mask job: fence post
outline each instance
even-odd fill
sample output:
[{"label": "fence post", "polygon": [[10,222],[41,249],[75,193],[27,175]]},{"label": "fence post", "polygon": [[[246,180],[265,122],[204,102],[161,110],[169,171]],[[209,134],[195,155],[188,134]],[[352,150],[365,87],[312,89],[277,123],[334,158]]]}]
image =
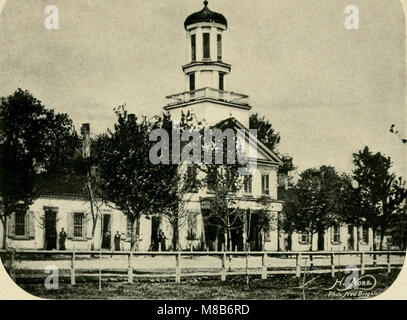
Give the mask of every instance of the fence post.
[{"label": "fence post", "polygon": [[133,275],[132,258],[132,252],[131,250],[128,256],[128,283],[133,283]]},{"label": "fence post", "polygon": [[221,277],[221,281],[226,281],[226,253],[223,253],[222,258],[222,264]]},{"label": "fence post", "polygon": [[160,253],[161,249],[161,242],[159,242],[158,245],[158,250]]},{"label": "fence post", "polygon": [[71,261],[71,285],[75,285],[76,284],[75,271],[75,251],[73,251]]},{"label": "fence post", "polygon": [[365,273],[365,258],[364,260],[365,255],[363,251],[361,254],[361,274],[364,275]]},{"label": "fence post", "polygon": [[301,270],[300,263],[301,254],[299,252],[296,256],[296,277],[299,278],[301,274]]},{"label": "fence post", "polygon": [[176,277],[175,281],[176,283],[180,283],[181,281],[181,275],[180,262],[181,254],[179,251],[176,255]]},{"label": "fence post", "polygon": [[102,276],[101,272],[102,268],[102,257],[101,250],[100,248],[99,255],[99,290],[102,290],[101,286]]},{"label": "fence post", "polygon": [[313,270],[313,255],[311,254],[309,255],[310,259],[310,270]]},{"label": "fence post", "polygon": [[262,271],[261,278],[263,279],[267,279],[267,272],[266,259],[267,255],[265,252],[262,257]]},{"label": "fence post", "polygon": [[376,267],[377,265],[377,256],[374,252],[373,257],[373,267]]},{"label": "fence post", "polygon": [[335,256],[333,252],[331,255],[331,276],[334,277],[335,277],[335,267],[334,258]]},{"label": "fence post", "polygon": [[390,254],[387,254],[387,273],[390,273],[391,271],[391,258]]}]

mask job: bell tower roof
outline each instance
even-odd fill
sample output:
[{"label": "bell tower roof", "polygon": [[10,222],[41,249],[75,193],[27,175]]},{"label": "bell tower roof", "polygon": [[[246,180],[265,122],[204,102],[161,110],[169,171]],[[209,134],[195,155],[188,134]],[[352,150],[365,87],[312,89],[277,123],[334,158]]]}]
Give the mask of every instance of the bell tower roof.
[{"label": "bell tower roof", "polygon": [[208,1],[204,1],[204,8],[200,11],[194,13],[187,17],[184,23],[185,28],[190,25],[201,22],[218,23],[223,25],[227,28],[227,21],[223,14],[211,11],[208,7]]}]

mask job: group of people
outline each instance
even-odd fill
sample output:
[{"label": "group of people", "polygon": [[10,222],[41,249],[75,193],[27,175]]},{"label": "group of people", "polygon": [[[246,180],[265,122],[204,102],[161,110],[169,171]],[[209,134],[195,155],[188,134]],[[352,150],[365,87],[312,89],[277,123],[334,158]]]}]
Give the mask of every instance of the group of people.
[{"label": "group of people", "polygon": [[166,243],[167,237],[166,237],[164,232],[160,229],[155,238],[152,239],[152,243],[150,248],[152,252],[153,251],[166,251]]},{"label": "group of people", "polygon": [[[167,238],[164,232],[160,229],[155,238],[151,239],[153,240],[150,249],[153,251],[160,251],[158,250],[165,251],[166,249],[166,242]],[[102,244],[102,249],[111,249],[111,234],[109,230],[103,235]],[[65,245],[67,237],[67,233],[65,231],[63,227],[59,235],[59,250],[66,250],[66,245]],[[114,251],[121,251],[121,235],[119,231],[117,231],[114,237]]]}]

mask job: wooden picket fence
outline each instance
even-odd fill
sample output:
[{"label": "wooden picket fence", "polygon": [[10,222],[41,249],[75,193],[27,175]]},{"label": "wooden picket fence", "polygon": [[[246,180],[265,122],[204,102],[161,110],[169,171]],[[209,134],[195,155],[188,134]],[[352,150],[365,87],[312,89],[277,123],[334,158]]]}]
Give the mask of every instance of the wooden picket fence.
[{"label": "wooden picket fence", "polygon": [[[371,267],[378,269],[385,269],[388,274],[396,265],[391,263],[391,256],[405,256],[405,251],[336,251],[292,252],[285,252],[269,251],[257,252],[253,251],[247,252],[218,251],[214,252],[202,251],[151,252],[117,251],[52,251],[30,250],[11,250],[13,251],[0,250],[2,257],[9,255],[9,273],[13,278],[15,275],[15,259],[20,255],[28,256],[32,255],[46,257],[51,257],[56,255],[69,257],[70,261],[70,276],[72,285],[76,285],[76,257],[85,255],[94,257],[96,256],[100,259],[104,256],[127,256],[128,263],[127,280],[129,283],[133,283],[134,277],[134,271],[132,265],[132,259],[136,256],[172,256],[175,260],[175,282],[180,284],[182,274],[181,257],[186,256],[190,257],[195,256],[205,256],[218,257],[221,261],[221,270],[219,275],[221,281],[226,281],[228,273],[227,268],[227,259],[234,257],[261,257],[262,263],[261,271],[257,273],[263,279],[267,279],[268,275],[272,274],[276,271],[269,271],[265,260],[269,257],[289,257],[296,260],[295,269],[286,271],[286,273],[295,273],[295,277],[300,277],[303,271],[302,268],[301,260],[305,258],[309,261],[309,270],[331,273],[332,278],[339,271],[335,262],[335,256],[359,256],[360,260],[360,274],[365,274],[367,266],[366,259],[369,256],[373,256],[373,263]],[[330,257],[330,268],[322,268],[314,264],[314,258],[317,257]],[[377,266],[377,256],[387,256],[387,262],[385,266]],[[101,282],[102,270],[99,268],[99,283]],[[216,275],[215,273],[200,274],[206,276],[211,276]],[[246,262],[246,273],[242,274],[248,274],[248,265]],[[251,271],[250,275],[256,274]]]}]

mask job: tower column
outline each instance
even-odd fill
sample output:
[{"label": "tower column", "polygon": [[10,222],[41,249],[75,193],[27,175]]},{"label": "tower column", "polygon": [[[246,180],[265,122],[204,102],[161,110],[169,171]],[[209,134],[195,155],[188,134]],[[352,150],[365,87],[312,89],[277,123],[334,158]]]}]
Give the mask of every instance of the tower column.
[{"label": "tower column", "polygon": [[213,26],[212,26],[210,30],[210,55],[211,61],[217,61],[217,28]]},{"label": "tower column", "polygon": [[196,60],[198,61],[202,61],[203,59],[203,41],[202,28],[197,28],[196,33]]}]

